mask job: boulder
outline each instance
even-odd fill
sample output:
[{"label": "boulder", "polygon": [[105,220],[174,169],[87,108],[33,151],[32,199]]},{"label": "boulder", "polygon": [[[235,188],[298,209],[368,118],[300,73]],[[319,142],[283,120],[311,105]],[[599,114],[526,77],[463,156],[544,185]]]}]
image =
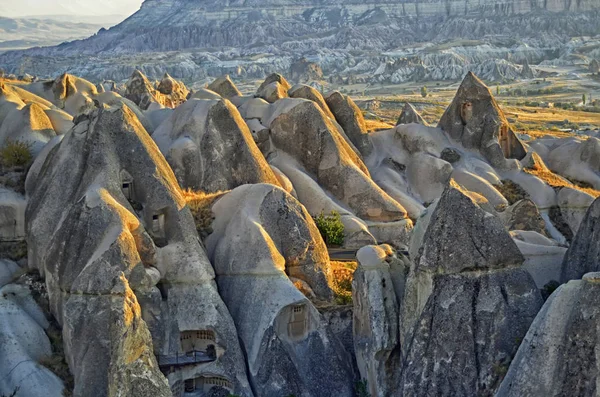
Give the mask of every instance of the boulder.
[{"label": "boulder", "polygon": [[259,92],[263,91],[266,87],[274,83],[278,83],[281,87],[282,91],[286,93],[292,88],[291,84],[280,74],[276,73],[272,73],[274,74],[269,75],[259,87],[257,91],[258,92]]},{"label": "boulder", "polygon": [[548,292],[551,285],[559,285],[561,278],[561,271],[563,262],[567,248],[559,245],[556,241],[534,231],[516,231],[509,232],[525,259],[523,267],[531,276],[540,290]]},{"label": "boulder", "polygon": [[359,151],[360,154],[365,157],[369,156],[373,150],[373,144],[370,139],[362,112],[350,97],[344,95],[338,92],[334,92],[326,97],[326,103],[340,125],[350,140]]},{"label": "boulder", "polygon": [[565,256],[562,267],[562,282],[581,278],[584,274],[598,271],[600,267],[600,199],[596,199],[589,208],[584,219],[581,223],[580,227]]},{"label": "boulder", "polygon": [[143,110],[147,110],[154,102],[164,106],[167,106],[167,101],[165,96],[156,90],[146,76],[140,71],[136,69],[126,84],[126,88],[125,97],[133,102]]},{"label": "boulder", "polygon": [[[28,182],[30,200],[26,211],[29,263],[45,276],[52,313],[62,326],[67,360],[75,379],[74,396],[143,395],[172,396],[169,384],[176,391],[186,380],[218,379],[229,386],[230,391],[252,396],[245,372],[244,361],[233,322],[216,288],[213,269],[199,240],[194,221],[171,169],[157,147],[134,114],[125,106],[111,108],[104,106],[78,118],[75,127],[47,153],[44,163]],[[202,350],[209,360],[191,361],[184,367],[171,364],[187,353]],[[167,381],[158,366],[170,368]]]},{"label": "boulder", "polygon": [[329,108],[323,96],[319,91],[312,87],[307,85],[299,84],[292,87],[288,92],[289,98],[301,98],[310,100],[316,103],[331,120],[335,120],[335,117]]},{"label": "boulder", "polygon": [[59,108],[64,110],[71,115],[75,115],[93,107],[92,97],[98,94],[98,92],[95,85],[84,79],[65,73],[53,80],[36,82],[23,86],[24,89],[50,102]]},{"label": "boulder", "polygon": [[539,397],[551,395],[592,397],[597,395],[597,383],[599,379],[599,373],[596,366],[598,345],[597,331],[600,326],[600,314],[597,310],[600,306],[600,273],[586,273],[581,280],[573,280],[559,287],[546,302],[528,331],[496,395],[500,397],[526,396]]},{"label": "boulder", "polygon": [[557,197],[557,203],[560,209],[560,213],[572,232],[577,233],[588,209],[594,201],[595,197],[583,191],[574,188],[564,187],[559,190]]},{"label": "boulder", "polygon": [[258,184],[239,187],[218,200],[212,207],[215,218],[212,234],[206,240],[208,254],[215,268],[220,293],[232,314],[247,358],[248,372],[257,395],[278,397],[293,394],[299,396],[353,396],[354,375],[350,355],[309,300],[292,283],[287,275],[302,279],[318,296],[324,293],[329,270],[326,250],[316,231],[316,227],[298,202],[282,190],[271,185]]},{"label": "boulder", "polygon": [[227,99],[209,100],[191,99],[176,109],[156,130],[152,136],[174,171],[180,184],[184,188],[213,192],[232,189],[243,184],[254,183],[271,183],[277,185],[277,179],[259,150],[248,127],[235,107]]},{"label": "boulder", "polygon": [[261,98],[270,103],[273,103],[280,99],[288,97],[287,90],[284,85],[276,81],[265,86],[257,91],[256,97]]},{"label": "boulder", "polygon": [[207,86],[208,90],[212,91],[220,95],[224,98],[229,98],[238,96],[242,95],[228,75],[218,78],[209,85]]},{"label": "boulder", "polygon": [[162,79],[157,86],[157,90],[161,93],[169,97],[171,102],[170,107],[176,107],[185,102],[188,96],[189,91],[185,85],[181,82],[179,82],[174,79],[166,72]]},{"label": "boulder", "polygon": [[546,227],[546,223],[535,204],[529,199],[523,199],[510,206],[503,212],[500,215],[504,222],[507,230],[511,231],[515,230],[528,231],[533,231],[547,237]]},{"label": "boulder", "polygon": [[498,219],[487,214],[452,181],[433,209],[429,207],[427,216],[418,221],[411,247],[419,247],[406,282],[406,288],[401,305],[400,338],[404,366],[397,393],[406,396],[415,395],[492,396],[526,332],[542,304],[542,298],[531,276],[520,267],[523,262],[523,256]]},{"label": "boulder", "polygon": [[406,124],[410,124],[414,123],[429,126],[429,125],[422,117],[412,104],[406,102],[404,106],[400,116],[396,124],[397,125]]},{"label": "boulder", "polygon": [[314,81],[322,80],[324,76],[323,75],[323,71],[318,63],[308,61],[306,58],[303,57],[293,63],[290,67],[290,76],[291,80],[303,83]]},{"label": "boulder", "polygon": [[526,148],[513,131],[503,112],[499,107],[488,87],[479,79],[473,73],[469,72],[461,84],[453,101],[440,120],[438,127],[445,131],[452,139],[460,143],[467,148],[479,150],[484,157],[495,167],[503,169],[514,169],[518,167],[513,159],[521,160],[526,154]]}]

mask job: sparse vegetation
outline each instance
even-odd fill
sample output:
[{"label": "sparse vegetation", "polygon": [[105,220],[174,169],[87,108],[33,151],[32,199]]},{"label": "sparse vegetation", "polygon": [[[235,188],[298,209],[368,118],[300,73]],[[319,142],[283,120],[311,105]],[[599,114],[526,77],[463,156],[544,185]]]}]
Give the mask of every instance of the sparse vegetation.
[{"label": "sparse vegetation", "polygon": [[342,246],[344,242],[344,226],[341,220],[340,214],[333,210],[330,215],[326,216],[322,213],[317,217],[315,218],[315,222],[325,242],[329,246]]},{"label": "sparse vegetation", "polygon": [[357,397],[370,397],[370,393],[369,395],[367,380],[362,380],[357,382],[355,386],[356,394]]},{"label": "sparse vegetation", "polygon": [[338,305],[347,305],[352,303],[352,282],[354,273],[359,265],[355,262],[338,262],[332,261],[331,264],[334,279],[333,286],[333,290],[335,297],[335,303]]},{"label": "sparse vegetation", "polygon": [[33,157],[31,150],[31,144],[25,142],[19,141],[7,140],[4,145],[0,150],[0,160],[5,167],[25,167],[32,161]]},{"label": "sparse vegetation", "polygon": [[212,193],[199,192],[188,189],[183,191],[183,195],[193,215],[197,231],[202,239],[206,238],[208,235],[212,234],[212,229],[211,225],[214,220],[214,215],[212,211],[212,204],[219,198],[228,192],[223,192],[223,191]]},{"label": "sparse vegetation", "polygon": [[528,193],[519,185],[510,180],[502,180],[502,185],[495,185],[494,187],[506,198],[510,206],[521,200],[529,197]]}]

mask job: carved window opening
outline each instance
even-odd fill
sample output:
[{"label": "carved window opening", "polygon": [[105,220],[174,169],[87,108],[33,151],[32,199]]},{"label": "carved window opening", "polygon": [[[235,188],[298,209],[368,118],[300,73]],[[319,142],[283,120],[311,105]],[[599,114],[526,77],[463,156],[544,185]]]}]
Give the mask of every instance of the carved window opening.
[{"label": "carved window opening", "polygon": [[308,329],[308,312],[305,305],[298,305],[291,308],[290,318],[288,326],[288,333],[289,337],[293,340],[300,340],[306,338]]},{"label": "carved window opening", "polygon": [[216,359],[216,336],[213,330],[197,330],[195,331],[183,331],[180,335],[180,344],[181,352],[188,354],[193,354],[199,352],[204,354],[211,359]]}]

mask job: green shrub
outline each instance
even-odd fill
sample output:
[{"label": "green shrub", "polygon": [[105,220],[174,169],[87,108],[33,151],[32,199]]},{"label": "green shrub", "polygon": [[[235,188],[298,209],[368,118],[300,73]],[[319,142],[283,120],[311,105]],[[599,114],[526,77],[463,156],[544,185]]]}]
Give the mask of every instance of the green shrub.
[{"label": "green shrub", "polygon": [[368,389],[368,385],[366,380],[362,380],[358,382],[357,382],[355,386],[356,392],[356,396],[359,397],[370,397],[370,395]]},{"label": "green shrub", "polygon": [[25,166],[31,162],[33,158],[31,151],[31,144],[26,142],[18,141],[7,140],[4,145],[0,151],[0,159],[5,167],[21,167]]},{"label": "green shrub", "polygon": [[342,246],[344,242],[344,226],[341,220],[341,217],[339,213],[335,211],[331,211],[331,215],[325,216],[322,212],[315,220],[316,224],[325,242],[329,246]]}]

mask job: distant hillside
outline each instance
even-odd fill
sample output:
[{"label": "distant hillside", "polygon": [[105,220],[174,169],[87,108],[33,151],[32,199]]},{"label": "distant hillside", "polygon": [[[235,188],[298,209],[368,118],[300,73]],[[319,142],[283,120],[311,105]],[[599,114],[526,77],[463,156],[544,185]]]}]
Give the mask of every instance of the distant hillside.
[{"label": "distant hillside", "polygon": [[14,49],[22,49],[40,46],[50,46],[59,44],[63,42],[68,41],[85,38],[96,33],[100,28],[108,28],[121,21],[126,17],[120,16],[107,16],[103,17],[58,15],[56,16],[39,16],[23,18],[12,18],[0,17],[0,51]]},{"label": "distant hillside", "polygon": [[[0,55],[0,63],[9,73],[27,72],[49,78],[59,71],[66,71],[91,79],[124,80],[136,67],[155,79],[167,71],[174,77],[194,82],[227,73],[238,78],[260,78],[273,72],[289,73],[293,64],[301,58],[318,65],[326,76],[340,81],[394,84],[405,81],[459,80],[470,69],[489,81],[513,80],[522,76],[531,76],[524,64],[538,65],[544,61],[573,67],[576,63],[586,64],[599,55],[589,51],[589,44],[571,39],[597,36],[600,31],[600,2],[596,0],[479,0],[475,2],[460,0],[257,0],[214,1],[205,0],[146,0],[139,11],[118,25],[85,39],[54,47],[11,52]],[[587,52],[572,56],[581,45]]]}]

